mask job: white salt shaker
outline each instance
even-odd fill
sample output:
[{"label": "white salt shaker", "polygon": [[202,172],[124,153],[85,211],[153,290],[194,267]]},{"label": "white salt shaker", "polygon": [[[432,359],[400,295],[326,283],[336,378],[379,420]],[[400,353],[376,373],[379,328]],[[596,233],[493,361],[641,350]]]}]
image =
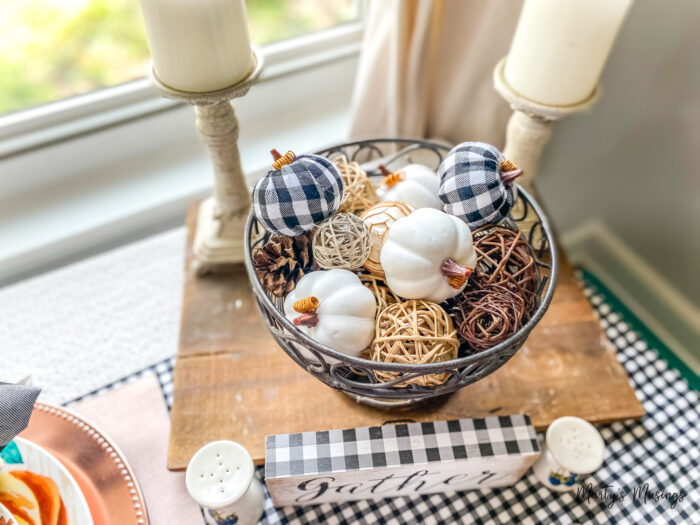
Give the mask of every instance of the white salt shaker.
[{"label": "white salt shaker", "polygon": [[238,443],[223,440],[209,443],[197,451],[189,463],[186,473],[186,485],[189,493],[194,500],[205,509],[207,523],[211,525],[249,525],[256,524],[262,515],[264,506],[264,495],[262,485],[259,479],[255,477],[255,471],[252,459],[247,450]]},{"label": "white salt shaker", "polygon": [[534,473],[538,480],[553,491],[564,492],[573,489],[578,482],[586,475],[595,471],[603,464],[605,444],[599,432],[593,425],[578,417],[566,416],[553,421],[547,429],[545,441],[542,447],[542,453],[533,466]]}]

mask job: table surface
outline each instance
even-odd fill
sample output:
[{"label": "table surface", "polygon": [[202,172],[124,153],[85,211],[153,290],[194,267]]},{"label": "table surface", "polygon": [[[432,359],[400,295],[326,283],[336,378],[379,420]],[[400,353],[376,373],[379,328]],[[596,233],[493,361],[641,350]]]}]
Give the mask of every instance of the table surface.
[{"label": "table surface", "polygon": [[[481,523],[604,522],[631,523],[697,523],[700,515],[700,442],[698,436],[700,421],[698,395],[678,373],[669,367],[619,312],[613,311],[606,299],[606,292],[584,276],[586,291],[647,414],[641,421],[620,422],[599,427],[607,445],[606,462],[589,480],[594,490],[609,486],[616,495],[625,492],[620,501],[578,497],[575,492],[555,494],[537,483],[531,471],[513,487],[460,493],[299,508],[274,508],[268,497],[264,523],[368,522],[387,521],[405,522],[456,521]],[[177,343],[182,282],[182,255],[184,247],[184,228],[179,228],[0,290],[0,347],[2,351],[1,381],[32,374],[34,383],[43,387],[43,400],[64,403],[94,395],[147,371],[157,372],[167,405],[172,403],[172,370]],[[685,494],[675,504],[656,491]]]},{"label": "table surface", "polygon": [[258,465],[265,461],[265,435],[380,425],[388,420],[397,418],[421,422],[527,413],[536,429],[543,430],[559,416],[577,416],[597,424],[642,417],[644,411],[631,386],[614,348],[606,338],[571,266],[562,257],[555,292],[548,310],[515,356],[499,369],[481,380],[429,405],[393,413],[359,404],[345,394],[335,391],[297,365],[279,346],[270,333],[256,303],[243,265],[232,267],[229,273],[198,278],[191,265],[197,208],[194,204],[189,210],[182,316],[178,357],[175,367],[168,468],[183,471],[197,450],[210,441],[230,439],[244,445]]}]

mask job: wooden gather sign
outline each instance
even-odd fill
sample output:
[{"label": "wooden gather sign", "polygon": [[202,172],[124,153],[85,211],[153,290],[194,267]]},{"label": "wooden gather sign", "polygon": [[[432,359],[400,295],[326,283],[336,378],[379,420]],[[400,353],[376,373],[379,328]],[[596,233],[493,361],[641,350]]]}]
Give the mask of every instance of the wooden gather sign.
[{"label": "wooden gather sign", "polygon": [[517,482],[539,455],[535,431],[527,415],[513,415],[486,418],[403,424],[266,436],[265,478],[271,495],[276,505],[305,505],[366,499],[376,499],[419,494],[450,492],[479,488],[509,486]]}]

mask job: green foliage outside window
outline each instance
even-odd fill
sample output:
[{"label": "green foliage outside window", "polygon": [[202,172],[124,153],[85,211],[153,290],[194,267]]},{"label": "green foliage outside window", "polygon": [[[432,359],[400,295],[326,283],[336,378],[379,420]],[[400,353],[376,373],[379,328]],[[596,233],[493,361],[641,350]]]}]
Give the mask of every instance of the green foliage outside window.
[{"label": "green foliage outside window", "polygon": [[[13,0],[5,3],[0,13],[0,114],[22,109],[100,88],[114,85],[143,76],[150,58],[138,0]],[[260,45],[328,28],[357,19],[358,13],[357,0],[247,0],[248,19],[253,42]]]}]

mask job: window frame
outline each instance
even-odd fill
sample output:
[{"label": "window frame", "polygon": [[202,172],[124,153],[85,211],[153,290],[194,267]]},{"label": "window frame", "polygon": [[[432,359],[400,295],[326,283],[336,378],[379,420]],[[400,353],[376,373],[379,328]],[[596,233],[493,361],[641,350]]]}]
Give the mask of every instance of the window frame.
[{"label": "window frame", "polygon": [[[147,117],[183,104],[184,102],[162,98],[147,78],[143,77],[114,86],[108,87],[0,116],[0,161],[40,147],[70,139],[77,136],[132,120]],[[269,44],[261,48],[265,58],[265,67],[257,84],[261,84],[286,74],[321,65],[329,61],[358,53],[363,33],[363,1],[359,1],[360,20],[302,36]]]},{"label": "window frame", "polygon": [[[195,130],[193,110],[184,102],[164,99],[143,79],[6,116],[0,119],[0,287],[120,245],[181,225],[187,204],[210,193],[212,183],[211,162]],[[268,153],[271,143],[304,152],[346,139],[349,124],[352,88],[365,25],[360,21],[263,47],[265,66],[259,81],[245,97],[233,101],[240,124],[243,167],[250,184],[269,166]]]}]

